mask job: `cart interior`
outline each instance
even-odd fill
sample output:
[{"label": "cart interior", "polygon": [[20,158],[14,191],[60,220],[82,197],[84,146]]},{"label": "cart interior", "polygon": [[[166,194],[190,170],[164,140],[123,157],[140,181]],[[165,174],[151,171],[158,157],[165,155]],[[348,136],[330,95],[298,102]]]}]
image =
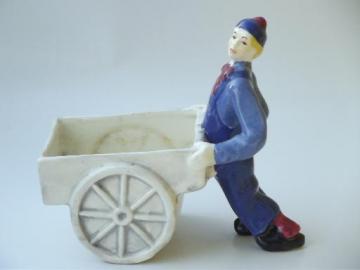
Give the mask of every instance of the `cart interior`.
[{"label": "cart interior", "polygon": [[144,152],[157,150],[172,149],[190,148],[194,143],[196,119],[197,115],[196,111],[184,110],[185,111],[140,113],[120,116],[82,118],[61,118],[56,121],[50,140],[43,154],[44,157],[75,155],[104,154],[109,153],[132,152]]}]

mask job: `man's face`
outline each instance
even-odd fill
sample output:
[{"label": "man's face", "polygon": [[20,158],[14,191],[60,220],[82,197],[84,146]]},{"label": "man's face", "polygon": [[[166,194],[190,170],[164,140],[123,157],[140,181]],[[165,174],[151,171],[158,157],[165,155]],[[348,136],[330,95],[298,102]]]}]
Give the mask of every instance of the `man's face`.
[{"label": "man's face", "polygon": [[238,61],[245,61],[249,62],[256,58],[262,51],[262,47],[257,41],[250,33],[245,30],[241,28],[235,27],[234,30],[233,35],[230,37],[228,45],[228,53],[231,59]]}]

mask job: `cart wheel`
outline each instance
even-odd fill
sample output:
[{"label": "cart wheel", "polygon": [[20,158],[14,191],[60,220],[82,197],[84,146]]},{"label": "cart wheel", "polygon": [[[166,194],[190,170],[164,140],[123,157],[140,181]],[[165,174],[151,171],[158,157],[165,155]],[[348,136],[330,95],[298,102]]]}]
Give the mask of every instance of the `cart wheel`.
[{"label": "cart wheel", "polygon": [[72,222],[76,233],[82,243],[105,261],[113,263],[137,263],[151,258],[170,241],[175,227],[175,205],[176,199],[175,195],[166,183],[158,176],[145,168],[135,165],[121,163],[115,167],[109,167],[92,174],[79,184],[73,194],[70,206]]}]

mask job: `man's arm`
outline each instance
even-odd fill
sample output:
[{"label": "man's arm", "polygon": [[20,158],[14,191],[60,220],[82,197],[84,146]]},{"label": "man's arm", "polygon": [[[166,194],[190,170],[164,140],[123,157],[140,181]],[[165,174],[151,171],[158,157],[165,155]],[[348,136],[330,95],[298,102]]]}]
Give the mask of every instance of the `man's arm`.
[{"label": "man's arm", "polygon": [[234,81],[230,87],[229,91],[231,92],[232,103],[235,112],[240,124],[241,129],[241,133],[236,135],[229,140],[216,144],[214,151],[216,164],[224,164],[236,161],[243,160],[253,157],[263,146],[265,144],[267,131],[266,119],[258,102],[249,80],[245,78],[239,78]]}]

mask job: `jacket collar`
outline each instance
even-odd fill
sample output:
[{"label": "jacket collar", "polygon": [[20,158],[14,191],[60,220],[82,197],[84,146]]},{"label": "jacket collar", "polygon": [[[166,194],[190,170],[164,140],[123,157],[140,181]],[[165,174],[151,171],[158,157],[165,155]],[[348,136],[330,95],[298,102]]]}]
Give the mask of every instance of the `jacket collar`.
[{"label": "jacket collar", "polygon": [[252,66],[251,62],[239,61],[234,61],[229,63],[234,67],[234,71],[246,71],[251,72],[252,70]]},{"label": "jacket collar", "polygon": [[252,71],[252,67],[251,62],[239,61],[235,61],[233,62],[229,62],[230,66],[231,64],[233,68],[232,76],[239,76],[249,78],[251,78]]}]

